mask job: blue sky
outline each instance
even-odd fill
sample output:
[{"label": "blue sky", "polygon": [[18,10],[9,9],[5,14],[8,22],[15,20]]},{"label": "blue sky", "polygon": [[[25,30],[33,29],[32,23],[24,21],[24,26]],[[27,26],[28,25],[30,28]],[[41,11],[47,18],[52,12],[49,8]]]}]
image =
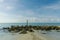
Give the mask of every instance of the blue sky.
[{"label": "blue sky", "polygon": [[26,22],[26,20],[29,20],[29,22],[35,22],[39,23],[37,22],[44,23],[60,23],[60,0],[0,0],[0,23],[19,23]]}]

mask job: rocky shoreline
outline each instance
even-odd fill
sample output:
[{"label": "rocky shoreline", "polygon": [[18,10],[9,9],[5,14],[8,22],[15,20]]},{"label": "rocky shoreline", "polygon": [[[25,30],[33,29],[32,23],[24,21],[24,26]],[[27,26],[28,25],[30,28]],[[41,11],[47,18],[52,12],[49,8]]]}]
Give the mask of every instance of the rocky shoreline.
[{"label": "rocky shoreline", "polygon": [[26,34],[28,30],[30,32],[34,32],[34,30],[35,30],[48,31],[55,30],[59,31],[60,29],[60,27],[58,26],[31,26],[33,25],[27,26],[28,25],[24,26],[17,26],[5,27],[7,28],[3,27],[2,30],[6,31],[4,30],[8,30],[8,32],[20,32],[25,34],[25,32]]}]

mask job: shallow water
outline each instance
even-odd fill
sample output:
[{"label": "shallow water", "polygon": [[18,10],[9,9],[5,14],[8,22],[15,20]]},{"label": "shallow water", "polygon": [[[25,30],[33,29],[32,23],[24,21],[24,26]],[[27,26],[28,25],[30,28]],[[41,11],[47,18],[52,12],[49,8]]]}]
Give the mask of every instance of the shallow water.
[{"label": "shallow water", "polygon": [[[60,32],[54,31],[38,31],[38,34],[44,37],[48,40],[60,40]],[[42,34],[45,33],[47,34]]]},{"label": "shallow water", "polygon": [[[44,37],[48,40],[60,40],[60,32],[54,31],[42,31],[39,30],[35,32],[39,34],[37,35]],[[23,36],[21,34],[15,33],[10,33],[6,31],[7,32],[5,32],[1,30],[0,33],[0,40],[17,40],[17,37]],[[47,34],[42,34],[45,33]]]},{"label": "shallow water", "polygon": [[1,31],[0,32],[0,40],[16,40],[16,37],[21,36],[20,34],[16,33],[12,33]]}]

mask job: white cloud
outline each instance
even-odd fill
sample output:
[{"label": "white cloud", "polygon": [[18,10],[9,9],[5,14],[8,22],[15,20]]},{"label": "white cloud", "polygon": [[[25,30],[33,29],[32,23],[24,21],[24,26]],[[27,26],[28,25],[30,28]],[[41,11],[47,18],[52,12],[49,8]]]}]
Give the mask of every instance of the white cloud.
[{"label": "white cloud", "polygon": [[9,15],[3,12],[0,12],[0,17],[4,17]]},{"label": "white cloud", "polygon": [[18,14],[12,14],[4,13],[0,13],[0,23],[14,23],[18,22],[16,23],[26,22],[27,19],[29,22],[60,22],[60,18],[56,17],[29,17],[21,15],[17,13]]},{"label": "white cloud", "polygon": [[18,2],[18,0],[8,0],[11,2]]},{"label": "white cloud", "polygon": [[58,3],[54,4],[47,6],[49,5],[41,7],[41,9],[51,9],[56,10],[60,9],[60,0]]},{"label": "white cloud", "polygon": [[10,6],[6,6],[5,10],[6,8],[6,10],[10,10],[14,8],[15,7]]},{"label": "white cloud", "polygon": [[4,0],[0,0],[0,3],[4,2]]},{"label": "white cloud", "polygon": [[[18,13],[15,14],[8,14],[8,13],[0,13],[0,23],[5,22],[7,23],[7,22],[19,22],[20,23],[20,22],[26,22],[27,19],[29,20],[29,22],[60,22],[60,18],[57,17],[53,17],[53,16],[40,16],[40,14],[38,16],[40,16],[40,17],[30,17],[35,15],[35,12],[31,10],[20,10]],[[56,9],[60,9],[60,3],[58,3],[54,5],[46,6],[45,7],[42,7],[42,9],[53,9],[56,10]],[[5,4],[1,5],[2,9],[5,9],[5,10],[11,10],[15,8],[13,6],[10,6],[10,5],[5,5]],[[21,6],[19,7],[24,7],[24,5]],[[28,15],[28,16],[24,16],[24,15]],[[21,14],[24,14],[24,15],[21,15]],[[13,0],[11,0],[12,2]],[[18,14],[18,13],[20,13]],[[2,1],[1,2],[2,2]]]},{"label": "white cloud", "polygon": [[17,13],[19,13],[32,16],[33,15],[36,13],[31,10],[21,10]]},{"label": "white cloud", "polygon": [[0,4],[0,10],[9,11],[10,10],[12,10],[16,7],[12,6],[3,4]]},{"label": "white cloud", "polygon": [[53,5],[45,7],[45,9],[54,9],[55,10],[60,9],[60,5]]}]

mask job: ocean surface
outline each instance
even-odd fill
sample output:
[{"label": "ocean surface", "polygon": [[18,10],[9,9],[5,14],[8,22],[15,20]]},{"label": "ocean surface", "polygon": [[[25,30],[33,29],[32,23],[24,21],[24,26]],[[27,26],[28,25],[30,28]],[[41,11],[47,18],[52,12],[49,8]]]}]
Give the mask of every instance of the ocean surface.
[{"label": "ocean surface", "polygon": [[[44,37],[48,40],[60,40],[60,32],[55,31],[57,30],[52,30],[51,32],[47,31],[42,31],[38,30],[37,32],[39,36],[40,35]],[[21,34],[10,33],[1,31],[0,32],[0,40],[17,40],[15,38],[19,35]],[[9,26],[14,25],[15,26],[16,25],[20,25],[18,26],[24,25],[25,27],[26,23],[0,23],[0,28],[5,27],[11,27]],[[38,26],[36,25],[44,26],[49,25],[50,26],[54,25],[55,26],[60,26],[60,23],[29,23],[29,25],[34,25]],[[42,34],[45,32],[47,34]]]},{"label": "ocean surface", "polygon": [[[60,26],[60,23],[28,23],[29,26],[30,25],[35,26],[39,25],[40,26],[48,26],[46,25],[51,26]],[[10,27],[12,25],[16,26],[19,25],[19,26],[23,25],[23,26],[27,25],[28,24],[27,23],[4,23],[0,23],[0,28],[3,27]]]}]

